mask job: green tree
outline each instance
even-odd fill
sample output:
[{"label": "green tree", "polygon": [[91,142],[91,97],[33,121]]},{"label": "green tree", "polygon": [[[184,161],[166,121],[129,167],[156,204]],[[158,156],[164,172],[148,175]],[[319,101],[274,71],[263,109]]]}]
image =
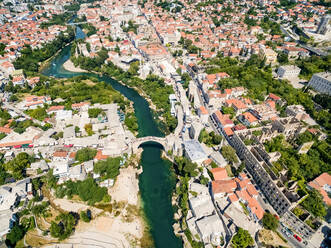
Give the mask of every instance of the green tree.
[{"label": "green tree", "polygon": [[263,216],[262,220],[263,226],[264,228],[275,231],[277,230],[279,223],[278,219],[273,215],[271,213],[267,213],[267,211]]},{"label": "green tree", "polygon": [[74,228],[77,223],[77,217],[74,213],[70,212],[71,213],[65,214],[61,213],[60,215],[56,217],[56,221],[58,221],[59,222],[52,221],[51,224],[50,230],[51,236],[60,239],[58,240],[63,240],[69,237],[74,230]]},{"label": "green tree", "polygon": [[75,160],[79,161],[80,163],[83,162],[88,161],[94,159],[95,155],[96,157],[97,151],[94,149],[88,148],[85,148],[78,150],[75,156]]},{"label": "green tree", "polygon": [[196,163],[192,163],[190,160],[185,157],[175,157],[175,161],[177,165],[179,172],[179,173],[181,176],[185,176],[194,177],[198,175],[198,172],[196,171],[197,167],[197,165]]},{"label": "green tree", "polygon": [[80,215],[81,219],[85,222],[90,222],[91,220],[91,211],[89,210],[85,210],[87,211],[81,211]]},{"label": "green tree", "polygon": [[103,110],[99,108],[89,108],[88,110],[89,118],[94,118],[99,117],[97,116],[103,112]]},{"label": "green tree", "polygon": [[136,62],[132,62],[130,65],[129,70],[128,68],[128,73],[132,75],[138,75],[139,67],[139,61],[134,61]]},{"label": "green tree", "polygon": [[239,228],[237,233],[234,236],[232,240],[232,246],[235,248],[245,248],[254,244],[254,240],[253,239],[247,230],[240,228]]},{"label": "green tree", "polygon": [[6,238],[6,243],[11,246],[14,247],[18,241],[22,239],[24,236],[25,232],[24,228],[20,225],[15,223],[13,227],[7,235]]},{"label": "green tree", "polygon": [[37,108],[32,110],[28,110],[27,112],[32,118],[42,121],[47,117],[47,114],[45,108],[41,108],[39,107]]},{"label": "green tree", "polygon": [[86,180],[77,182],[77,191],[79,196],[83,201],[87,201],[89,205],[93,205],[97,202],[98,202],[102,201],[105,195],[107,195],[107,189],[103,187],[99,187],[92,178],[87,178]]},{"label": "green tree", "polygon": [[110,157],[105,160],[101,161],[98,161],[94,166],[94,172],[100,174],[104,180],[105,179],[110,178],[115,179],[119,174],[119,170],[121,162],[121,157],[117,157],[113,158]]},{"label": "green tree", "polygon": [[25,175],[25,171],[28,166],[34,161],[33,157],[32,157],[28,154],[24,152],[20,153],[16,156],[16,157],[5,164],[4,163],[4,167],[6,170],[11,172],[15,179],[22,179]]},{"label": "green tree", "polygon": [[231,163],[231,164],[239,162],[238,161],[238,159],[236,155],[235,151],[231,146],[227,145],[226,146],[222,146],[221,151],[221,153],[225,159]]},{"label": "green tree", "polygon": [[314,189],[315,190],[309,191],[309,195],[301,204],[302,206],[312,214],[317,217],[322,217],[322,218],[326,216],[327,212],[325,205],[323,201],[323,197],[322,196],[318,191]]},{"label": "green tree", "polygon": [[282,52],[278,54],[277,59],[280,64],[285,64],[289,62],[288,57],[288,55],[286,53]]}]

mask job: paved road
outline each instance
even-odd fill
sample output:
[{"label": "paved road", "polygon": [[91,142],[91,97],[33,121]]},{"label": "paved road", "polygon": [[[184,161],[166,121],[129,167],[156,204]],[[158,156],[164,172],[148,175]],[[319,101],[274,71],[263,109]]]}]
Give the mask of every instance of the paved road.
[{"label": "paved road", "polygon": [[283,237],[287,240],[289,245],[293,246],[291,247],[305,248],[307,247],[303,244],[304,243],[299,242],[294,238],[292,234],[286,234],[286,232],[283,232],[283,230],[281,224],[278,229],[278,232],[283,235]]},{"label": "paved road", "polygon": [[[327,56],[328,53],[315,48],[310,46],[308,46],[304,44],[294,37],[281,25],[280,24],[280,28],[283,33],[290,38],[294,40],[297,44],[305,49],[309,50],[310,52],[314,53],[319,56]],[[278,22],[271,18],[269,18],[275,22]]]},{"label": "paved road", "polygon": [[8,104],[7,102],[3,102],[4,107],[7,109],[11,110],[24,117],[28,119],[32,119],[33,121],[34,122],[35,122],[40,125],[43,125],[41,121],[34,119],[33,119],[22,111],[17,108],[13,106]]}]

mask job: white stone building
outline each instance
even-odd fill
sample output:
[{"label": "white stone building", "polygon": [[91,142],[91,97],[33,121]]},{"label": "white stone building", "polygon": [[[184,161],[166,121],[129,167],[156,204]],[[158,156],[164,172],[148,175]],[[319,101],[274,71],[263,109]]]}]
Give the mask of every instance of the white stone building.
[{"label": "white stone building", "polygon": [[299,67],[292,65],[286,65],[284,66],[280,66],[278,69],[277,74],[279,78],[290,78],[297,77],[299,74],[301,70]]}]

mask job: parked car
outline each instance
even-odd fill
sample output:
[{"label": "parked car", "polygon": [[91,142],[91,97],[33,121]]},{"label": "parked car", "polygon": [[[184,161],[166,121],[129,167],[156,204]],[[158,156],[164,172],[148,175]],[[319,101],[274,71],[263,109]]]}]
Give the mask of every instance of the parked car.
[{"label": "parked car", "polygon": [[300,242],[303,240],[297,235],[295,234],[292,236]]}]

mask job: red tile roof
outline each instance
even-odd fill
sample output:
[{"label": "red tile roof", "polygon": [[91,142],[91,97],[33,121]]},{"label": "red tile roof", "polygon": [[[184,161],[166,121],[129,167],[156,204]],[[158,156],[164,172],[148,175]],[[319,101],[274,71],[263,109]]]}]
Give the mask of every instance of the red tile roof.
[{"label": "red tile roof", "polygon": [[27,140],[25,141],[9,142],[0,144],[0,147],[10,147],[18,145],[29,144],[33,143],[33,141],[31,140]]},{"label": "red tile roof", "polygon": [[4,133],[8,134],[11,133],[12,129],[4,127],[0,127],[0,133]]},{"label": "red tile roof", "polygon": [[236,182],[232,179],[228,180],[224,180],[212,181],[212,189],[214,194],[223,193],[230,193],[234,191],[236,187]]},{"label": "red tile roof", "polygon": [[53,153],[53,157],[61,157],[63,158],[67,157],[68,153],[67,151],[57,151]]},{"label": "red tile roof", "polygon": [[331,199],[328,194],[326,190],[324,188],[326,185],[331,186],[331,175],[330,175],[326,172],[316,178],[308,184],[310,187],[314,188],[320,192],[323,197],[323,201],[329,206],[331,205]]},{"label": "red tile roof", "polygon": [[47,112],[56,111],[65,109],[64,108],[64,106],[50,106],[52,107],[48,108]]},{"label": "red tile roof", "polygon": [[269,94],[269,98],[270,98],[276,101],[280,100],[282,99],[278,96],[272,93]]},{"label": "red tile roof", "polygon": [[201,106],[200,109],[200,113],[203,114],[208,114],[208,113],[207,109],[203,106]]},{"label": "red tile roof", "polygon": [[210,170],[213,175],[215,181],[219,180],[223,180],[228,178],[228,176],[227,172],[225,168],[220,168],[221,167],[217,168],[214,168]]},{"label": "red tile roof", "polygon": [[104,155],[102,154],[102,150],[98,150],[98,151],[94,159],[99,160],[106,160],[108,157],[108,155]]},{"label": "red tile roof", "polygon": [[257,118],[254,116],[249,112],[246,112],[242,114],[249,123],[253,123],[257,121]]}]

